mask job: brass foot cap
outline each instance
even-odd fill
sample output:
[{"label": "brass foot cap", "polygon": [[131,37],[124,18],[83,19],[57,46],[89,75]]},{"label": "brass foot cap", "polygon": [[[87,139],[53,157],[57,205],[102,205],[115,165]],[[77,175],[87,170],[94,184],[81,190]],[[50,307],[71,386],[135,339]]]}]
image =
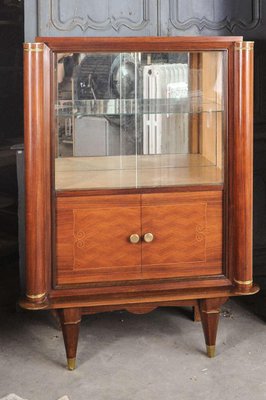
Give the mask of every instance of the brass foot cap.
[{"label": "brass foot cap", "polygon": [[212,358],[215,357],[216,347],[215,345],[210,345],[212,346],[207,345],[206,347],[207,349],[207,353],[208,357]]},{"label": "brass foot cap", "polygon": [[67,361],[67,365],[69,370],[74,370],[76,367],[76,358],[68,358]]}]

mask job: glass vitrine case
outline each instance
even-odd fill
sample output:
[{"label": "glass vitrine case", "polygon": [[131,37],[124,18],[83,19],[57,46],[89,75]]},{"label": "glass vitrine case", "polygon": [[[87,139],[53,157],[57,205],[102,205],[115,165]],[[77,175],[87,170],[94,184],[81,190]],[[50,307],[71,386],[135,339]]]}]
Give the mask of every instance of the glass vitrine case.
[{"label": "glass vitrine case", "polygon": [[186,51],[166,52],[103,52],[57,53],[55,59],[55,116],[56,120],[55,141],[55,190],[159,187],[202,184],[221,185],[223,181],[224,131],[227,127],[227,51]]},{"label": "glass vitrine case", "polygon": [[69,368],[75,367],[79,323],[83,314],[122,309],[137,313],[147,312],[161,305],[173,306],[186,305],[199,309],[209,357],[214,355],[219,308],[229,296],[255,293],[258,289],[252,280],[252,130],[253,42],[243,42],[241,37],[221,37],[147,38],[38,38],[35,43],[25,43],[24,48],[26,186],[27,290],[20,304],[27,309],[53,309],[60,315]]}]

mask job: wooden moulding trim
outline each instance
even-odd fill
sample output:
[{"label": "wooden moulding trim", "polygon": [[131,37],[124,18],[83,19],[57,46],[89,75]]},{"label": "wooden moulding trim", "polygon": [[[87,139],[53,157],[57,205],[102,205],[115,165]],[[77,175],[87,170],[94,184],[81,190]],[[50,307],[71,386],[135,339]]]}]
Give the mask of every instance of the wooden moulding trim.
[{"label": "wooden moulding trim", "polygon": [[183,50],[188,51],[193,50],[197,51],[213,49],[222,50],[227,49],[234,43],[242,42],[243,38],[239,36],[233,37],[197,37],[190,37],[142,37],[112,38],[108,37],[102,38],[98,38],[94,37],[86,38],[75,37],[71,38],[65,38],[37,37],[35,41],[46,43],[52,51],[59,52],[102,52],[109,51],[113,52],[128,51],[140,51],[159,52],[176,51]]},{"label": "wooden moulding trim", "polygon": [[223,275],[213,277],[194,279],[154,279],[146,282],[144,281],[125,281],[121,282],[115,281],[110,284],[110,282],[92,283],[88,285],[62,286],[56,288],[49,293],[50,298],[57,298],[63,296],[69,297],[76,296],[78,294],[82,296],[103,295],[107,295],[115,293],[135,293],[142,292],[171,290],[196,289],[200,288],[208,290],[212,288],[228,287],[232,286],[232,282]]},{"label": "wooden moulding trim", "polygon": [[236,289],[237,295],[247,295],[251,293],[249,292],[257,293],[260,289],[261,288],[257,285],[255,283],[254,285],[252,280],[244,281],[238,281],[234,279],[234,283],[236,284]]},{"label": "wooden moulding trim", "polygon": [[118,189],[101,189],[79,190],[58,190],[54,193],[56,197],[78,197],[85,196],[106,195],[137,194],[160,193],[185,192],[208,191],[223,191],[223,185],[207,185],[202,185],[178,186],[174,186],[151,188],[140,188]]},{"label": "wooden moulding trim", "polygon": [[[21,299],[19,303],[22,308],[30,309],[61,308],[52,306],[51,305],[59,302],[62,297],[67,298],[67,303],[76,302],[77,298],[82,299],[83,303],[82,307],[86,306],[91,298],[99,295],[103,298],[111,297],[115,294],[121,296],[122,299],[125,295],[137,295],[142,296],[143,293],[147,294],[149,291],[156,292],[160,297],[160,292],[167,291],[170,293],[173,291],[181,291],[184,289],[189,289],[190,293],[194,288],[197,292],[199,285],[203,291],[207,290],[208,291],[214,288],[218,289],[223,288],[229,289],[233,284],[228,279],[223,276],[218,276],[211,279],[187,280],[171,280],[167,279],[161,280],[151,280],[148,282],[140,284],[139,282],[123,282],[123,286],[120,281],[115,283],[110,288],[110,282],[94,284],[90,284],[89,286],[79,285],[72,288],[65,287],[54,289],[49,291],[49,303],[46,296],[38,300],[33,303],[31,298]],[[197,295],[195,298],[189,300],[197,300]]]},{"label": "wooden moulding trim", "polygon": [[49,128],[49,108],[48,103],[50,82],[49,81],[49,62],[50,52],[48,47],[42,43],[24,43],[24,107],[25,155],[25,191],[26,227],[26,289],[28,302],[37,303],[42,303],[46,297],[48,280],[47,276],[50,266],[50,258],[49,254],[50,242],[50,175],[48,150],[49,148],[49,135],[47,135]]},{"label": "wooden moulding trim", "polygon": [[162,304],[164,306],[171,306],[171,304],[175,305],[177,301],[189,301],[203,299],[222,298],[243,295],[251,295],[257,293],[259,289],[257,285],[254,285],[244,292],[238,290],[233,286],[224,288],[208,290],[188,291],[184,290],[166,294],[155,293],[148,296],[144,293],[137,296],[118,296],[100,297],[78,296],[71,298],[67,298],[51,299],[41,304],[33,304],[27,300],[23,300],[19,303],[22,308],[33,310],[44,309],[57,309],[80,308],[87,308],[93,310],[93,308],[97,308],[101,307],[102,312],[106,308],[107,312],[110,307],[115,307],[115,309],[126,309],[129,307],[138,307],[147,304],[150,306],[158,307]]},{"label": "wooden moulding trim", "polygon": [[[208,290],[194,293],[192,292],[188,293],[185,291],[182,293],[179,292],[166,295],[155,294],[154,296],[145,297],[145,294],[139,297],[125,298],[121,297],[117,298],[113,298],[93,299],[88,296],[79,296],[71,298],[57,299],[47,299],[47,297],[43,303],[33,303],[30,301],[24,299],[19,302],[19,304],[22,308],[30,310],[55,309],[82,308],[90,310],[102,308],[100,312],[111,310],[110,307],[116,310],[129,309],[127,310],[142,307],[148,304],[151,310],[161,306],[176,306],[178,302],[184,302],[189,301],[189,302],[201,299],[210,299],[219,297],[224,298],[242,295],[252,295],[258,292],[260,288],[256,285],[254,285],[245,291],[239,290],[232,286],[231,287],[221,288],[223,290]],[[87,313],[85,309],[84,314]]]},{"label": "wooden moulding trim", "polygon": [[104,37],[100,38],[96,37],[66,37],[68,38],[60,37],[49,37],[37,36],[35,43],[41,42],[48,43],[64,43],[66,40],[68,46],[71,47],[71,43],[83,43],[107,41],[112,42],[123,42],[127,43],[129,42],[133,43],[138,42],[155,42],[153,41],[165,43],[163,42],[181,43],[185,43],[186,45],[192,42],[198,43],[205,42],[203,43],[216,42],[243,42],[243,36],[193,36],[171,37],[167,36],[167,37],[152,36],[140,37],[121,37],[117,38],[113,37]]},{"label": "wooden moulding trim", "polygon": [[51,305],[47,298],[45,296],[41,302],[32,302],[32,300],[26,297],[19,300],[18,303],[21,308],[28,310],[39,310],[50,309],[51,307]]},{"label": "wooden moulding trim", "polygon": [[234,296],[243,296],[252,295],[258,293],[260,289],[259,285],[255,284],[250,284],[252,285],[242,285],[244,286],[238,285],[234,290]]},{"label": "wooden moulding trim", "polygon": [[155,303],[151,303],[127,305],[120,304],[120,306],[106,306],[100,307],[102,306],[92,308],[88,307],[82,308],[82,315],[91,314],[95,314],[101,312],[107,312],[107,311],[111,312],[115,311],[124,310],[134,314],[145,314],[154,310],[160,306],[161,307],[197,307],[198,305],[197,300],[187,300],[181,301],[177,301],[165,302],[161,302],[159,305]]}]

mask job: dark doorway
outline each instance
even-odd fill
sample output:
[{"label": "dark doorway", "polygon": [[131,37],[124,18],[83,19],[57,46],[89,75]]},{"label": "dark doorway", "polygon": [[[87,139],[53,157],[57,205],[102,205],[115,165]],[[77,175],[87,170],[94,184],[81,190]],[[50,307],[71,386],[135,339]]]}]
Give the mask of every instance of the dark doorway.
[{"label": "dark doorway", "polygon": [[12,146],[23,141],[23,94],[22,89],[23,83],[22,50],[22,45],[24,34],[24,24],[23,1],[13,0],[0,0],[0,305],[5,306],[16,303],[15,302],[19,292],[19,272],[18,241],[17,192],[16,159],[16,152],[12,150]]}]

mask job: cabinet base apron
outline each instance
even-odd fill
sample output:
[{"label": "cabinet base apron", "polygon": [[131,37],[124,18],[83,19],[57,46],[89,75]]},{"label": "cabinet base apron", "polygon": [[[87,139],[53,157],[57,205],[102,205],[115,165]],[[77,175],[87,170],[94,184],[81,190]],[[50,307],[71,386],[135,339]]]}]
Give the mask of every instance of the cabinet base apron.
[{"label": "cabinet base apron", "polygon": [[216,338],[220,311],[220,307],[231,297],[242,295],[251,295],[259,292],[259,287],[254,284],[249,289],[242,292],[240,289],[233,286],[222,287],[218,289],[206,288],[203,293],[202,289],[186,290],[182,290],[165,293],[157,293],[150,295],[142,293],[128,295],[118,300],[114,295],[99,299],[97,296],[70,296],[63,299],[59,297],[45,297],[42,302],[34,303],[29,298],[21,299],[19,303],[22,308],[30,310],[53,310],[57,315],[60,320],[66,352],[68,369],[73,371],[76,367],[76,361],[79,331],[82,315],[95,314],[101,312],[124,310],[136,314],[144,314],[150,312],[159,307],[175,307],[184,306],[193,307],[194,313],[194,321],[201,321],[205,339],[207,356],[211,358],[215,356],[216,350]]}]

